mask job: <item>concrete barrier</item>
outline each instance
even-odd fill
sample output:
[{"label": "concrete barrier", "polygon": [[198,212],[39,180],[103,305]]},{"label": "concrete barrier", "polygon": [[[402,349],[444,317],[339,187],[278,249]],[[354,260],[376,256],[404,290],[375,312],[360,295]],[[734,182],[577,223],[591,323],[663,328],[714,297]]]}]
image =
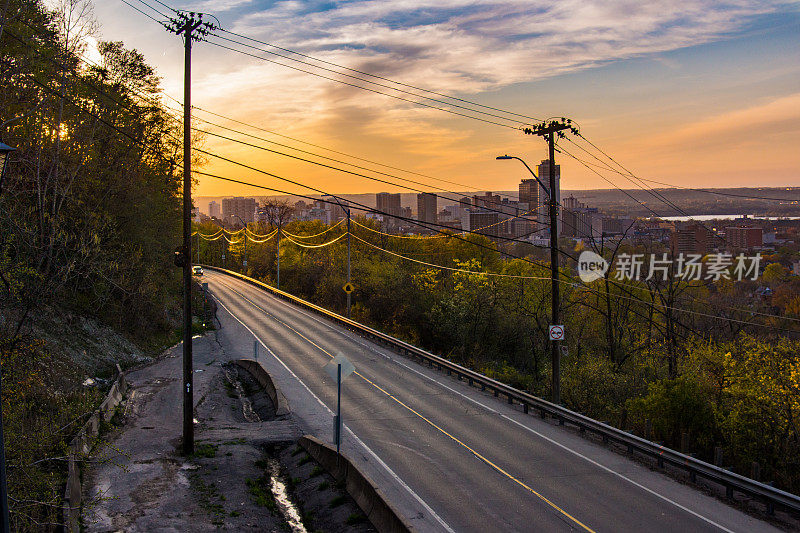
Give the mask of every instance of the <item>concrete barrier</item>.
[{"label": "concrete barrier", "polygon": [[250,359],[233,360],[233,363],[238,366],[249,372],[264,389],[270,397],[276,410],[276,416],[280,416],[287,415],[290,411],[286,398],[274,383],[271,377],[261,365],[257,361]]},{"label": "concrete barrier", "polygon": [[377,486],[365,475],[356,468],[347,457],[343,455],[339,458],[335,449],[310,435],[302,436],[298,442],[300,446],[339,482],[343,482],[347,491],[377,530],[381,533],[398,533],[413,532],[414,528],[408,522],[391,504]]},{"label": "concrete barrier", "polygon": [[62,510],[63,516],[64,531],[68,533],[78,533],[80,529],[80,521],[82,494],[81,481],[81,461],[88,456],[99,434],[101,417],[106,423],[113,417],[114,411],[121,401],[128,388],[124,375],[121,371],[99,408],[94,412],[70,443],[68,457],[68,475],[65,490]]}]

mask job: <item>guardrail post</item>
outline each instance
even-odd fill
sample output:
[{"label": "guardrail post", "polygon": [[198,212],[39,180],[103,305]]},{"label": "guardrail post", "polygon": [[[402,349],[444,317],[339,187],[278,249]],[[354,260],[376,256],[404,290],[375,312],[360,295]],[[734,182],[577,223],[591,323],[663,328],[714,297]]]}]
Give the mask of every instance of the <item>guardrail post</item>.
[{"label": "guardrail post", "polygon": [[714,451],[714,465],[720,467],[722,466],[723,455],[723,451],[721,446],[715,446]]},{"label": "guardrail post", "polygon": [[756,480],[754,481],[759,481],[760,475],[760,465],[759,463],[754,461],[751,465],[751,479]]},{"label": "guardrail post", "polygon": [[529,407],[527,403],[523,403],[523,412],[526,414],[528,414],[529,410]]},{"label": "guardrail post", "polygon": [[470,378],[468,378],[468,383],[470,387],[473,386],[473,380],[470,376]]},{"label": "guardrail post", "polygon": [[681,435],[680,450],[682,453],[686,453],[688,449],[689,445],[689,436],[687,432],[682,432]]},{"label": "guardrail post", "polygon": [[513,398],[509,393],[508,398],[508,404],[512,404],[513,406]]},{"label": "guardrail post", "polygon": [[645,434],[644,436],[645,440],[651,440],[652,436],[652,423],[650,419],[649,418],[645,420]]},{"label": "guardrail post", "polygon": [[[775,509],[774,504],[771,500],[767,500],[766,505],[766,511],[769,516],[774,516],[775,513]],[[774,481],[768,481],[764,483],[770,487],[774,486]]]}]

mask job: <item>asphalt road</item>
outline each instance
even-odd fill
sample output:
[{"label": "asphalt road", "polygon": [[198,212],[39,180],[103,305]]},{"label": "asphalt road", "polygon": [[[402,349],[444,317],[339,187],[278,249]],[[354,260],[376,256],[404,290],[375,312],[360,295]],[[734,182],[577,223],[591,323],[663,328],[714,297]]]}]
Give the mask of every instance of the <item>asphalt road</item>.
[{"label": "asphalt road", "polygon": [[208,271],[204,277],[219,305],[220,341],[231,357],[252,356],[255,336],[258,343],[258,359],[279,383],[303,429],[330,443],[332,436],[331,408],[335,410],[336,386],[322,369],[332,357],[341,354],[350,359],[357,371],[343,383],[343,417],[346,425],[344,451],[358,463],[420,531],[672,531],[684,533],[702,531],[779,531],[770,525],[566,430],[520,411],[487,394],[380,347],[319,317],[226,275]]}]

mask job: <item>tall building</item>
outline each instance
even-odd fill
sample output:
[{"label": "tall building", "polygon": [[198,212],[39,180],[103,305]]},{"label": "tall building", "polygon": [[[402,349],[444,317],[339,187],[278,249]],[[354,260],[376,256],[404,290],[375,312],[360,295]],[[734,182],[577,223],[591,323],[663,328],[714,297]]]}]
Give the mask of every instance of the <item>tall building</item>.
[{"label": "tall building", "polygon": [[221,218],[221,205],[215,201],[211,201],[208,205],[208,213],[209,217],[218,219]]},{"label": "tall building", "polygon": [[387,193],[384,192],[376,194],[376,198],[377,210],[395,217],[400,216],[402,211],[401,202],[401,195],[398,193]]},{"label": "tall building", "polygon": [[749,250],[763,245],[763,228],[737,226],[739,227],[725,227],[725,238],[728,249],[732,251],[741,250]]},{"label": "tall building", "polygon": [[[549,223],[549,206],[550,198],[546,190],[539,186],[539,216],[540,222],[545,224]],[[543,160],[537,167],[539,179],[550,189],[550,160]],[[555,191],[553,191],[553,195],[555,202],[560,204],[561,200],[560,191],[560,165],[555,165]],[[561,227],[561,223],[559,220],[559,234]]]},{"label": "tall building", "polygon": [[671,250],[673,255],[684,254],[699,254],[703,255],[713,251],[715,240],[711,231],[703,225],[695,223],[690,223],[678,228],[671,234]]},{"label": "tall building", "polygon": [[239,218],[246,223],[254,222],[257,204],[254,198],[238,197],[226,198],[222,199],[222,213],[224,220],[232,224],[240,224]]},{"label": "tall building", "polygon": [[417,219],[420,221],[434,224],[437,223],[438,205],[438,198],[436,194],[432,193],[421,193],[417,195],[417,212],[418,214]]},{"label": "tall building", "polygon": [[539,184],[535,179],[531,178],[532,179],[522,179],[519,188],[519,202],[529,203],[530,209],[537,209],[541,203],[540,188]]}]

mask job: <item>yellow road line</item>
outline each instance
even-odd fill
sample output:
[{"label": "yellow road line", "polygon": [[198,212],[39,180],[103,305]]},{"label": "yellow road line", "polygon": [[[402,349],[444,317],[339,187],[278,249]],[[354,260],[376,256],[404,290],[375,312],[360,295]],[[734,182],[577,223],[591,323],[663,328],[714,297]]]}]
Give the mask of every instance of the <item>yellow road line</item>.
[{"label": "yellow road line", "polygon": [[[588,532],[595,533],[592,529],[528,485],[515,477],[480,453],[393,395],[357,371],[353,373],[355,374],[401,406],[470,452],[482,461],[509,479],[513,481],[533,494],[551,507]],[[237,294],[252,305],[282,324],[286,327],[331,358],[335,357],[329,352],[291,326],[260,306],[232,287],[221,281],[220,283]]]}]

